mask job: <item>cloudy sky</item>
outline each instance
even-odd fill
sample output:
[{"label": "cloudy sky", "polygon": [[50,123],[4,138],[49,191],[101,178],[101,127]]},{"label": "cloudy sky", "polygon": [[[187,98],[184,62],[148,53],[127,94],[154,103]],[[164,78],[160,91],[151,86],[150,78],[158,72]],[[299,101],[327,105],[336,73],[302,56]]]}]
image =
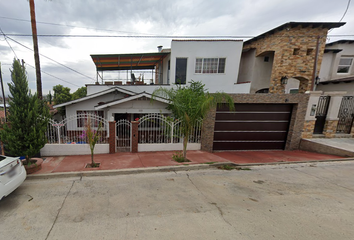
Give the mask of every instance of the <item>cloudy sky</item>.
[{"label": "cloudy sky", "polygon": [[[38,34],[61,35],[100,35],[108,37],[93,38],[81,37],[39,37],[39,48],[42,73],[43,94],[47,94],[52,87],[58,84],[69,87],[73,93],[77,88],[89,83],[94,83],[96,76],[95,67],[89,54],[101,54],[155,52],[158,45],[162,45],[166,48],[170,48],[171,38],[147,38],[135,36],[240,36],[242,40],[247,40],[246,36],[256,36],[285,23],[290,21],[307,22],[339,22],[347,9],[346,14],[342,21],[348,23],[344,26],[330,31],[328,41],[331,42],[342,39],[354,39],[354,1],[347,8],[349,0],[288,0],[193,0],[84,0],[35,0],[37,27]],[[14,57],[25,60],[28,74],[29,87],[36,92],[34,65],[32,36],[16,36],[16,34],[31,34],[29,0],[0,0],[0,28],[10,38],[6,38],[0,33],[0,59],[6,93],[8,88],[6,83],[11,81],[9,70]]]}]

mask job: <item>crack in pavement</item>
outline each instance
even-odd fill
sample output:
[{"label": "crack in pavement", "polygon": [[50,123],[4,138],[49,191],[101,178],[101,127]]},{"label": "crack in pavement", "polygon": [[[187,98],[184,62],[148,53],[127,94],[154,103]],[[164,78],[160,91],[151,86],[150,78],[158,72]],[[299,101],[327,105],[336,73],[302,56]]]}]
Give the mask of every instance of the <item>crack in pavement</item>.
[{"label": "crack in pavement", "polygon": [[[65,197],[58,211],[54,221],[45,239],[46,240],[47,240],[52,230],[53,229],[56,222],[63,207],[68,196],[72,189],[74,185],[77,180],[74,180],[72,183],[72,184]],[[82,177],[81,175],[79,182],[80,180],[81,182]]]},{"label": "crack in pavement", "polygon": [[225,219],[224,214],[222,210],[217,204],[218,203],[213,202],[209,202],[209,200],[207,196],[199,189],[191,179],[189,175],[190,174],[186,174],[188,178],[188,179],[192,184],[204,197],[208,202],[210,204],[215,206],[219,212],[219,213],[221,217],[224,221],[226,223],[232,227],[236,230],[236,229],[230,222]]}]

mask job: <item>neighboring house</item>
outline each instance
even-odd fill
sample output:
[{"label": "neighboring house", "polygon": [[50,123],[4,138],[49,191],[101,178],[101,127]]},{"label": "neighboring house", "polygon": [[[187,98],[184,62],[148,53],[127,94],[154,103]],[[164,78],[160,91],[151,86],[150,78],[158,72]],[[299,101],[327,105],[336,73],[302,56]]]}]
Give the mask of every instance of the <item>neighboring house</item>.
[{"label": "neighboring house", "polygon": [[[238,83],[251,82],[250,93],[262,93],[266,92],[275,93],[288,93],[297,89],[299,93],[304,93],[309,90],[312,90],[312,81],[318,74],[320,67],[324,50],[328,30],[332,28],[338,28],[346,23],[316,22],[289,22],[251,39],[244,43],[243,48],[238,79]],[[316,59],[316,53],[318,49],[317,62]],[[317,63],[315,68],[315,60]]]},{"label": "neighboring house", "polygon": [[338,91],[346,91],[350,95],[354,95],[354,40],[341,40],[326,44],[326,47],[324,51],[323,59],[319,76],[319,81],[316,87],[317,91],[329,92]]}]

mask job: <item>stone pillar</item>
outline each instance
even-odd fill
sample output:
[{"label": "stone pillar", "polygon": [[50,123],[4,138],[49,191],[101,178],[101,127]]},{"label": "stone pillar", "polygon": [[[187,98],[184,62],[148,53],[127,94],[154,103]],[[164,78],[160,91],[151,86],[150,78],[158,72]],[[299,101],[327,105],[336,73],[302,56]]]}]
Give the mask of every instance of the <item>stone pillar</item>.
[{"label": "stone pillar", "polygon": [[133,121],[131,122],[132,124],[132,139],[131,137],[132,144],[131,142],[132,147],[131,151],[134,153],[137,153],[138,151],[138,129],[139,121]]},{"label": "stone pillar", "polygon": [[302,134],[302,138],[308,138],[306,139],[313,138],[313,134],[316,120],[315,122],[315,120],[305,120],[304,127]]},{"label": "stone pillar", "polygon": [[335,136],[338,123],[338,120],[327,120],[325,124],[324,129],[323,131],[326,138],[334,138]]},{"label": "stone pillar", "polygon": [[109,153],[111,154],[116,152],[116,130],[115,123],[117,122],[113,121],[110,121],[109,124]]}]

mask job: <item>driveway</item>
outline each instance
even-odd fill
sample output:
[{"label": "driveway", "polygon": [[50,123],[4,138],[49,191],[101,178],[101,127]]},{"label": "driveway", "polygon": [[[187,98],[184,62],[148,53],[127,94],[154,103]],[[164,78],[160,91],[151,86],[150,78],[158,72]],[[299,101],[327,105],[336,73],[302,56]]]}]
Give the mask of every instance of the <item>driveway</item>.
[{"label": "driveway", "polygon": [[354,161],[346,162],[292,164],[260,166],[229,171],[217,169],[194,171],[91,177],[35,180],[27,180],[12,194],[0,202],[0,230],[2,239],[204,239],[342,239],[354,239],[354,183],[353,179]]}]

